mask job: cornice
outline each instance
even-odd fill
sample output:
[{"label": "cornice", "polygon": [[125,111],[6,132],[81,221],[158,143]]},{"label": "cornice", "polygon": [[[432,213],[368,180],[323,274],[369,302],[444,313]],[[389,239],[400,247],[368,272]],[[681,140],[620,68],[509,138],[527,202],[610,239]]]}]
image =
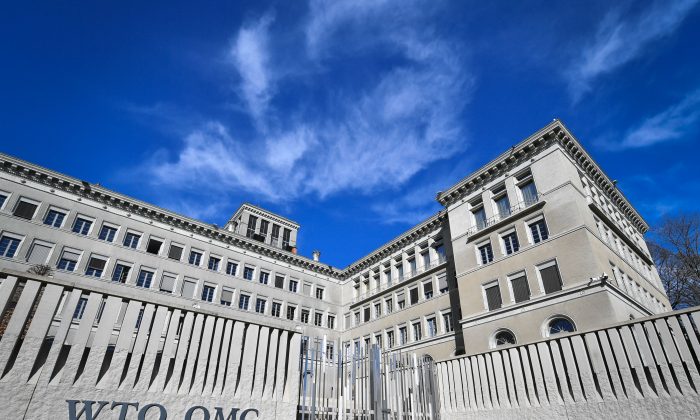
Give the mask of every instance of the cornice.
[{"label": "cornice", "polygon": [[249,203],[243,203],[230,219],[228,223],[234,222],[239,215],[245,210],[247,210],[250,212],[259,216],[267,218],[281,225],[294,229],[299,229],[300,225],[296,222]]},{"label": "cornice", "polygon": [[341,275],[341,271],[331,266],[319,263],[307,258],[251,240],[245,237],[158,207],[112,191],[99,185],[69,177],[7,155],[0,153],[0,170],[15,176],[51,187],[52,189],[61,190],[98,203],[102,204],[104,210],[110,207],[127,212],[128,217],[133,214],[177,228],[250,251],[314,272],[336,278]]}]

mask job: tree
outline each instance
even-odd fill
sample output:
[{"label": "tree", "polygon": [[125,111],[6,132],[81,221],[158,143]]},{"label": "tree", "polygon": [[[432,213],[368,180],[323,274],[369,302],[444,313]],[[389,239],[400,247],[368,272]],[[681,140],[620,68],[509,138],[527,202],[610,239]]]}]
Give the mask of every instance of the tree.
[{"label": "tree", "polygon": [[694,213],[692,214],[681,214],[664,218],[658,227],[652,229],[653,240],[648,242],[649,249],[653,258],[673,309],[700,305],[700,214]]}]

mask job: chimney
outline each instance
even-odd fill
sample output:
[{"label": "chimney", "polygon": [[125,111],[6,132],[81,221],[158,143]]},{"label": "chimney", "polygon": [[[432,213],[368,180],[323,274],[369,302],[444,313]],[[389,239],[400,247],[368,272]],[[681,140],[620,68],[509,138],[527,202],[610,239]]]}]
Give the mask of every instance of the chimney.
[{"label": "chimney", "polygon": [[320,255],[321,254],[319,250],[316,250],[312,251],[313,260],[315,261],[319,261]]}]

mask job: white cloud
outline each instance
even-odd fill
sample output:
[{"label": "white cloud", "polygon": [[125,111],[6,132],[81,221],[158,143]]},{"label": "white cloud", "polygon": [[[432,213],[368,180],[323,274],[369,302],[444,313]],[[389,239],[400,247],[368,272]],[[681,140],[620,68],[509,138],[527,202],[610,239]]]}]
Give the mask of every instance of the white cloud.
[{"label": "white cloud", "polygon": [[629,130],[620,142],[604,144],[609,149],[618,150],[648,147],[663,142],[675,140],[681,138],[695,128],[700,120],[700,90],[696,90],[687,96],[681,101],[661,112],[645,120],[637,126]]},{"label": "white cloud", "polygon": [[[275,37],[289,34],[275,35],[269,16],[243,26],[238,32],[232,54],[241,83],[238,95],[247,105],[249,115],[255,124],[255,132],[248,138],[241,138],[232,125],[220,120],[195,129],[186,138],[174,161],[154,164],[152,170],[161,186],[175,190],[196,184],[199,193],[242,193],[246,199],[250,197],[279,202],[312,196],[323,198],[340,192],[355,191],[369,193],[385,189],[396,189],[434,162],[452,156],[466,146],[463,130],[462,111],[471,96],[472,77],[463,64],[461,52],[452,44],[432,31],[417,7],[407,8],[403,2],[327,2],[313,1],[309,18],[300,24],[304,37],[299,42],[296,65],[322,73],[336,64],[330,50],[363,57],[369,52],[382,56],[386,54],[401,58],[395,65],[389,66],[359,86],[334,85],[322,87],[323,99],[317,102],[301,104],[293,109],[279,107],[272,101],[285,84],[294,84],[299,74],[275,67]],[[344,31],[352,33],[352,42],[336,33]],[[347,44],[362,45],[362,53],[353,50]]]},{"label": "white cloud", "polygon": [[627,19],[617,10],[607,15],[601,22],[597,30],[594,41],[584,48],[567,69],[565,75],[568,80],[570,91],[576,101],[589,91],[596,78],[613,71],[641,55],[650,44],[673,33],[698,2],[698,0],[674,0],[670,1],[657,1],[636,16]]}]

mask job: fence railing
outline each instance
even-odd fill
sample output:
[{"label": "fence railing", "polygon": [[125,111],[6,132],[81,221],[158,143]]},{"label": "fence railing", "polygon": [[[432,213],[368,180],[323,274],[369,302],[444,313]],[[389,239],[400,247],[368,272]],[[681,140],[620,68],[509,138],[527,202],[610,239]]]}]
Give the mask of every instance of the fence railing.
[{"label": "fence railing", "polygon": [[503,214],[497,214],[482,221],[477,221],[476,225],[473,226],[467,230],[467,236],[471,236],[508,218],[523,211],[524,210],[539,202],[539,194],[529,198],[526,200],[519,202],[514,205],[509,207]]}]

